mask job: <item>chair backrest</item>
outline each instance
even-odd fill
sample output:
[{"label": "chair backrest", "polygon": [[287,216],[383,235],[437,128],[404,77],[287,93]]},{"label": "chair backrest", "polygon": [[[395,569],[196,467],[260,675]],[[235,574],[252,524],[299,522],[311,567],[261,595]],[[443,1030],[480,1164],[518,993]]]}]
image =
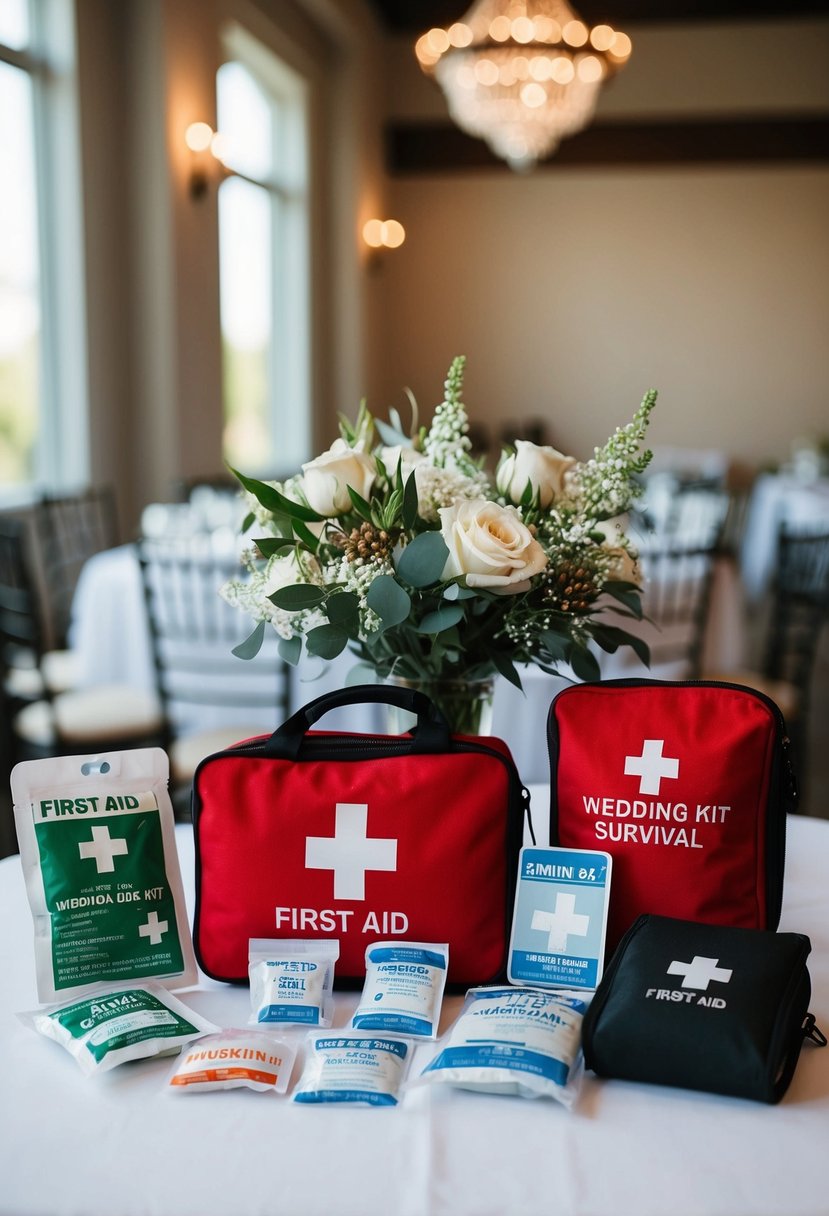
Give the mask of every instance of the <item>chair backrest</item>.
[{"label": "chair backrest", "polygon": [[37,664],[43,649],[43,632],[39,601],[31,562],[30,533],[27,523],[11,516],[0,515],[0,649],[4,665],[15,666],[22,661]]},{"label": "chair backrest", "polygon": [[[655,675],[663,674],[671,678],[695,678],[700,675],[702,654],[709,611],[711,587],[718,551],[715,543],[691,547],[668,543],[646,548],[640,554],[643,583],[643,609],[649,625],[643,635],[651,650],[651,669]],[[670,670],[658,671],[669,666]]]},{"label": "chair backrest", "polygon": [[230,579],[239,577],[241,569],[238,559],[211,551],[209,536],[171,540],[144,540],[138,548],[159,694],[173,737],[219,726],[261,724],[262,731],[275,728],[290,713],[290,685],[288,668],[277,652],[277,636],[270,629],[260,652],[254,660],[241,660],[231,651],[253,631],[252,622],[220,597],[219,588]]},{"label": "chair backrest", "polygon": [[111,487],[91,487],[77,493],[59,496],[44,496],[39,506],[39,526],[44,578],[47,588],[52,631],[55,645],[65,645],[70,623],[72,600],[82,567],[94,555],[118,544],[118,526],[114,493]]},{"label": "chair backrest", "polygon": [[777,568],[775,573],[772,614],[764,670],[771,678],[788,680],[798,689],[800,712],[804,711],[821,628],[829,619],[829,532],[817,533],[790,532],[784,525],[779,534]]}]

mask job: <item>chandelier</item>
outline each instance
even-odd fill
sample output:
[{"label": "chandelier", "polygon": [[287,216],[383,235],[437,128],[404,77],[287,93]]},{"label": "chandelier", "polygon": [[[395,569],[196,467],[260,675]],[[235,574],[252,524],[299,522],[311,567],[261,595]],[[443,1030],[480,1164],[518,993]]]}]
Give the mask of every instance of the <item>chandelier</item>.
[{"label": "chandelier", "polygon": [[563,138],[583,129],[593,117],[601,85],[625,63],[631,51],[630,37],[603,23],[590,29],[564,0],[477,0],[462,19],[447,28],[432,28],[418,40],[415,50],[423,71],[434,75],[446,96],[450,115],[459,128],[486,141],[494,153],[516,169],[527,169],[553,152]]}]

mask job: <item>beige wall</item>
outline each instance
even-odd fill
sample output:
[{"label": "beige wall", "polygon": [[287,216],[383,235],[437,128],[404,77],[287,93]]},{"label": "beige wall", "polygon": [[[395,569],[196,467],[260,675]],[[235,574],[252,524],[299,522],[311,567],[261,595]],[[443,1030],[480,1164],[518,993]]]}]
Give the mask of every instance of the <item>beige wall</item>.
[{"label": "beige wall", "polygon": [[[786,458],[793,437],[829,432],[829,168],[784,164],[761,166],[542,169],[525,176],[490,171],[397,177],[390,184],[391,211],[407,227],[407,244],[386,257],[375,284],[386,325],[382,359],[371,368],[371,398],[378,406],[400,396],[406,383],[428,411],[440,396],[444,370],[454,353],[468,355],[467,405],[496,434],[505,420],[544,415],[553,441],[582,456],[633,409],[645,389],[655,385],[662,394],[651,432],[654,443],[723,448],[736,458],[756,464]],[[607,119],[829,110],[829,22],[802,22],[789,26],[650,27],[633,33],[635,56],[607,93],[603,106]],[[439,90],[414,65],[408,41],[395,40],[387,68],[388,112],[406,120],[446,113]]]}]

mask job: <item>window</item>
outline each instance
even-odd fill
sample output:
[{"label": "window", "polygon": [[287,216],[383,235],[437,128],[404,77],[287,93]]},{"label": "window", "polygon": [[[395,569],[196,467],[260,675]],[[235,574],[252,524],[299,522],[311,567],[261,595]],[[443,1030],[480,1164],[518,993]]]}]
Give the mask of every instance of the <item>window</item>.
[{"label": "window", "polygon": [[82,299],[82,248],[72,8],[70,0],[56,0],[47,6],[36,0],[2,0],[0,7],[0,163],[5,167],[0,199],[0,498],[14,500],[38,484],[52,488],[84,481],[89,467],[86,425],[85,338]]},{"label": "window", "polygon": [[0,484],[17,487],[34,481],[36,474],[36,442],[41,423],[39,370],[42,338],[40,298],[40,267],[35,150],[34,100],[35,67],[27,51],[29,40],[28,8],[23,0],[0,6],[0,162],[8,168],[0,195]]},{"label": "window", "polygon": [[220,272],[224,381],[224,457],[233,467],[266,475],[280,475],[297,467],[308,456],[310,411],[307,144],[307,90],[301,77],[242,31],[235,29],[227,38],[228,61],[220,67],[217,79],[218,128],[223,142],[222,157],[232,172],[219,191]]}]

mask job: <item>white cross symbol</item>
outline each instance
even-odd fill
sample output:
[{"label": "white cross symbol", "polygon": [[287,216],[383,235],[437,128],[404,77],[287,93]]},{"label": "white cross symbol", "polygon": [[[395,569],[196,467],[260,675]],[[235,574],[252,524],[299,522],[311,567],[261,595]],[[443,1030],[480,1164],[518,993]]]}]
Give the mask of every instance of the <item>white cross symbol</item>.
[{"label": "white cross symbol", "polygon": [[553,952],[563,952],[566,948],[568,935],[587,936],[590,916],[575,913],[575,895],[558,893],[554,913],[540,909],[534,910],[530,929],[548,931],[548,951]]},{"label": "white cross symbol", "polygon": [[642,756],[626,756],[624,771],[626,775],[640,775],[639,793],[659,795],[661,780],[665,778],[677,778],[679,770],[679,759],[662,756],[664,740],[646,739],[643,744]]},{"label": "white cross symbol", "polygon": [[667,970],[667,974],[683,975],[681,987],[706,991],[711,981],[726,983],[730,981],[732,970],[717,966],[719,959],[700,956],[695,956],[690,964],[679,961],[672,961]]},{"label": "white cross symbol", "polygon": [[147,922],[139,927],[139,935],[143,937],[148,937],[150,945],[154,946],[161,943],[163,934],[167,932],[169,927],[167,920],[159,921],[157,912],[153,911],[148,914]]},{"label": "white cross symbol", "polygon": [[365,875],[367,870],[397,871],[397,840],[392,838],[367,838],[368,804],[337,803],[335,814],[335,833],[333,837],[306,837],[306,869],[332,869],[334,873],[334,899],[365,900]]},{"label": "white cross symbol", "polygon": [[128,851],[127,841],[123,838],[110,838],[108,826],[104,825],[91,827],[93,840],[79,843],[79,851],[81,859],[94,858],[98,873],[110,873],[115,871],[114,859],[115,855],[126,855]]}]

